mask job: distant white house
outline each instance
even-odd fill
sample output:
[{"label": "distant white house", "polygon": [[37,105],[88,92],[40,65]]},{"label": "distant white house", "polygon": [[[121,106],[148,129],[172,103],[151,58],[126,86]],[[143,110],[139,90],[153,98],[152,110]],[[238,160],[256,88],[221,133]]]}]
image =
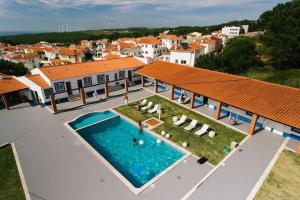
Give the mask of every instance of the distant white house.
[{"label": "distant white house", "polygon": [[161,56],[161,60],[170,62],[172,63],[185,65],[193,67],[195,64],[195,62],[199,56],[204,54],[205,48],[204,46],[197,44],[191,44],[184,43],[177,45],[173,45],[173,47],[171,47],[170,52],[168,52],[164,54]]},{"label": "distant white house", "polygon": [[162,46],[164,46],[168,48],[169,49],[174,45],[179,45],[184,39],[182,37],[174,35],[167,35],[163,38],[162,39]]},{"label": "distant white house", "polygon": [[241,35],[239,34],[244,34],[248,33],[248,30],[249,26],[247,25],[243,25],[241,26],[226,26],[222,28],[221,33],[222,34],[226,35],[230,38],[232,38]]},{"label": "distant white house", "polygon": [[154,37],[148,36],[149,37],[142,38],[137,41],[138,46],[142,47],[141,48],[141,53],[144,58],[147,58],[154,59],[162,55],[163,53],[167,52],[167,48],[166,46],[162,46],[161,42]]}]

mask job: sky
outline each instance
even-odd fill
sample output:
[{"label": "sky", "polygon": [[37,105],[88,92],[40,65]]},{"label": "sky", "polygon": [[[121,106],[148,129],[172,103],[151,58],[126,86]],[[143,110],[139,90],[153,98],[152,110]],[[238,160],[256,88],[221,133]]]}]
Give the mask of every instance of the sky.
[{"label": "sky", "polygon": [[256,20],[264,11],[269,10],[279,3],[287,2],[284,0],[0,0],[0,31],[19,31],[38,32],[59,31],[63,23],[66,31],[66,23],[72,30],[76,29],[81,30],[88,30],[110,28],[147,27],[172,27],[186,25],[199,26],[216,24],[234,20],[251,19]]}]

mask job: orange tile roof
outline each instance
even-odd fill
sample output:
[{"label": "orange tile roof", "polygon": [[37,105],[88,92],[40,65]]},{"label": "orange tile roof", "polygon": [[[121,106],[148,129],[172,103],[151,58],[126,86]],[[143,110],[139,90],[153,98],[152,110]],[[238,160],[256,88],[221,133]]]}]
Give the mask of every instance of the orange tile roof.
[{"label": "orange tile roof", "polygon": [[122,42],[117,43],[119,44],[121,50],[124,49],[129,49],[136,48],[136,45],[132,43]]},{"label": "orange tile roof", "polygon": [[110,53],[103,57],[105,59],[116,59],[121,57],[119,55],[115,55],[115,54]]},{"label": "orange tile roof", "polygon": [[4,77],[4,79],[0,80],[0,95],[5,94],[22,90],[27,89],[28,87],[13,77]]},{"label": "orange tile roof", "polygon": [[24,54],[17,54],[13,56],[13,59],[17,60],[24,59],[28,59],[39,58],[39,55],[34,53],[28,53]]},{"label": "orange tile roof", "polygon": [[167,34],[166,39],[173,40],[184,40],[184,38],[180,36],[174,35],[168,35]]},{"label": "orange tile roof", "polygon": [[188,44],[188,48],[183,48],[182,45],[173,45],[170,49],[170,51],[185,51],[192,52],[197,51],[203,48],[206,48],[203,46],[198,44],[192,43],[190,44]]},{"label": "orange tile roof", "polygon": [[106,60],[100,61],[88,62],[73,64],[57,66],[53,66],[41,67],[39,68],[41,72],[51,80],[61,80],[69,78],[87,76],[85,75],[98,74],[113,71],[119,70],[123,70],[131,68],[137,68],[145,65],[144,64],[144,63],[132,57],[126,57],[128,58],[123,58]]},{"label": "orange tile roof", "polygon": [[52,64],[57,65],[70,64],[71,62],[66,60],[56,59],[52,59],[50,60]]},{"label": "orange tile roof", "polygon": [[233,106],[259,115],[264,117],[293,127],[300,128],[300,89],[293,88],[289,87],[261,81],[233,75],[212,71],[198,68],[188,67],[176,64],[161,61],[157,61],[136,71],[139,74],[153,78],[179,87],[208,97]]},{"label": "orange tile roof", "polygon": [[39,86],[43,89],[47,89],[52,87],[39,75],[27,75],[26,78],[27,78]]},{"label": "orange tile roof", "polygon": [[82,50],[80,49],[65,48],[61,48],[60,50],[59,48],[59,54],[63,55],[72,56],[78,55],[82,54]]},{"label": "orange tile roof", "polygon": [[149,36],[147,37],[146,37],[138,39],[138,43],[141,44],[150,44],[157,45],[162,43],[154,37],[153,36]]}]

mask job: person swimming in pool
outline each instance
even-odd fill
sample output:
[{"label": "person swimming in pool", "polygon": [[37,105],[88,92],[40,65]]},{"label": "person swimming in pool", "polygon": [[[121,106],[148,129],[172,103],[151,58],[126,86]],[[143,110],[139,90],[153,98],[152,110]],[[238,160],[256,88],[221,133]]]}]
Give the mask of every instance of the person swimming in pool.
[{"label": "person swimming in pool", "polygon": [[138,142],[136,138],[133,138],[133,144],[136,145],[138,144]]},{"label": "person swimming in pool", "polygon": [[139,128],[139,133],[142,133],[143,127],[142,122],[140,121],[138,122]]}]

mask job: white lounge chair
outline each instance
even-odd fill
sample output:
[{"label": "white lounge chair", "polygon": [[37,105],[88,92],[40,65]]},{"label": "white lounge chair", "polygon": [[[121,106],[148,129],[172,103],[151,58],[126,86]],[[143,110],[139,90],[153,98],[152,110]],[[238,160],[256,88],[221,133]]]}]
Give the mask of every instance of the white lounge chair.
[{"label": "white lounge chair", "polygon": [[143,100],[140,104],[140,106],[145,106],[147,102],[147,99],[143,99]]},{"label": "white lounge chair", "polygon": [[187,116],[186,115],[182,115],[180,119],[174,123],[177,127],[178,126],[184,123],[185,123],[185,122],[187,118]]},{"label": "white lounge chair", "polygon": [[159,104],[157,104],[150,110],[148,110],[148,113],[152,114],[153,113],[157,112],[157,111],[159,108]]},{"label": "white lounge chair", "polygon": [[196,135],[199,136],[200,136],[206,133],[209,127],[209,125],[205,124],[204,124],[201,129],[195,132]]},{"label": "white lounge chair", "polygon": [[147,105],[147,106],[142,107],[141,110],[145,110],[150,109],[153,103],[154,102],[149,102]]},{"label": "white lounge chair", "polygon": [[193,119],[191,123],[183,129],[186,129],[184,130],[190,131],[195,128],[198,122],[197,120]]}]

